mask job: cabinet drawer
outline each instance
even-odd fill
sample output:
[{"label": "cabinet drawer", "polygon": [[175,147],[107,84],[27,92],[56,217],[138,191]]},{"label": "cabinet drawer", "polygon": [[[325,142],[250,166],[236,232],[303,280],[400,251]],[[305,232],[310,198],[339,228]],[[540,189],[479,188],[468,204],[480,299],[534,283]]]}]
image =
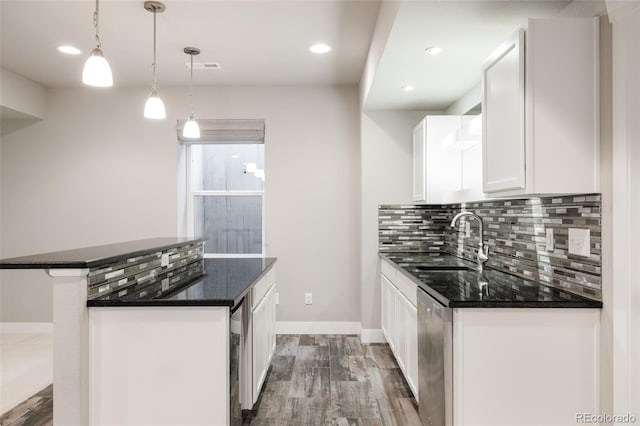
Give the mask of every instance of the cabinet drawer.
[{"label": "cabinet drawer", "polygon": [[259,281],[252,289],[252,308],[256,309],[255,308],[261,301],[271,286],[265,274]]},{"label": "cabinet drawer", "polygon": [[393,283],[398,289],[414,307],[416,306],[417,292],[417,287],[415,283],[401,273],[397,273]]},{"label": "cabinet drawer", "polygon": [[276,270],[274,265],[268,272],[267,271],[266,277],[269,289],[273,284],[277,283],[276,282]]},{"label": "cabinet drawer", "polygon": [[394,281],[395,280],[396,272],[396,268],[392,265],[386,260],[385,259],[381,259],[381,273],[385,275],[390,281]]},{"label": "cabinet drawer", "polygon": [[276,280],[276,269],[274,265],[259,281],[258,283],[253,286],[251,297],[252,295],[252,308],[255,308],[260,302],[270,288],[275,284]]}]

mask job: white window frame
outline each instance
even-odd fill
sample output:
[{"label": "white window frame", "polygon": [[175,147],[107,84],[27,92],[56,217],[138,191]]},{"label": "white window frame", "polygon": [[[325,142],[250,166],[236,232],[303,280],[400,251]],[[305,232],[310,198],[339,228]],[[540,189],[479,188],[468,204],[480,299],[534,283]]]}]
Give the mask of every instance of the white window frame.
[{"label": "white window frame", "polygon": [[191,144],[185,146],[186,150],[186,206],[187,232],[190,238],[195,238],[194,202],[195,196],[213,196],[211,197],[222,196],[226,197],[233,196],[261,196],[262,223],[261,228],[262,238],[261,253],[204,253],[204,258],[260,258],[265,256],[266,249],[265,216],[265,189],[258,191],[254,190],[248,191],[202,190],[192,191],[192,176],[191,172],[192,156]]}]

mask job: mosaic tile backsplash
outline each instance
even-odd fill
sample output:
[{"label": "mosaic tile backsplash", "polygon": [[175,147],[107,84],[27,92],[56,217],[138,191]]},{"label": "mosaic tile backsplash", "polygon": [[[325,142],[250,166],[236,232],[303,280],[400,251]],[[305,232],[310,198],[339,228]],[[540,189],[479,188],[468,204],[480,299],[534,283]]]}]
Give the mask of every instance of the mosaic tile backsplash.
[{"label": "mosaic tile backsplash", "polygon": [[[126,298],[133,292],[137,293],[136,298],[155,297],[159,292],[166,292],[176,288],[203,274],[203,266],[204,242],[197,242],[184,245],[165,250],[125,259],[106,266],[90,269],[88,276],[88,299],[116,297],[117,298]],[[168,255],[168,264],[163,266],[161,261],[163,255]]]},{"label": "mosaic tile backsplash", "polygon": [[[537,281],[595,299],[601,300],[601,198],[598,194],[484,201],[465,204],[464,209],[475,213],[484,220],[484,241],[489,247],[489,259],[485,265],[510,274]],[[478,226],[476,220],[470,219],[470,237],[465,236],[466,218],[461,219],[456,230],[449,227],[453,216],[463,210],[460,204],[445,205],[379,205],[379,251],[384,252],[444,252],[454,254],[475,262],[478,248]],[[590,229],[590,256],[584,257],[568,253],[568,228]],[[545,233],[550,227],[554,231],[554,249],[547,252]]]}]

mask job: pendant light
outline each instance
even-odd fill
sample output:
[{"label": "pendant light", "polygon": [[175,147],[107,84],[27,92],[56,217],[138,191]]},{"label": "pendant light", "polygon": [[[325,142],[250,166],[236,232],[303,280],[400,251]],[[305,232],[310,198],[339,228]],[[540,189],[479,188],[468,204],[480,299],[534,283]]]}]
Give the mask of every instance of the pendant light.
[{"label": "pendant light", "polygon": [[96,0],[96,7],[93,16],[93,21],[95,32],[96,48],[92,50],[91,54],[85,63],[82,76],[82,82],[86,85],[97,87],[109,87],[113,86],[113,81],[111,69],[107,61],[104,57],[101,48],[102,47],[99,32],[99,0]]},{"label": "pendant light", "polygon": [[185,124],[183,130],[183,137],[188,138],[193,138],[195,139],[200,138],[200,131],[199,126],[194,116],[193,111],[193,90],[192,86],[193,80],[193,56],[200,54],[200,49],[193,47],[185,47],[184,52],[190,56],[190,90],[189,94],[190,104],[190,109],[191,113],[189,118]]},{"label": "pendant light", "polygon": [[144,117],[151,119],[166,119],[166,112],[164,104],[158,95],[157,84],[156,57],[156,13],[162,13],[165,9],[165,4],[155,1],[147,1],[143,3],[145,9],[153,13],[153,57],[152,70],[153,74],[152,79],[152,89],[150,95],[145,104],[144,111]]}]

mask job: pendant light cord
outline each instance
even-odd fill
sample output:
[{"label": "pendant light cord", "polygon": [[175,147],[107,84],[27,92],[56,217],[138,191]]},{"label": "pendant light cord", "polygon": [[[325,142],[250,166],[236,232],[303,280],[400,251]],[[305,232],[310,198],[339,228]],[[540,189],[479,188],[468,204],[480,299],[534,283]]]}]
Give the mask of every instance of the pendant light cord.
[{"label": "pendant light cord", "polygon": [[193,53],[191,53],[190,56],[190,94],[189,96],[190,100],[190,104],[191,114],[193,117],[193,90],[192,86],[193,80]]},{"label": "pendant light cord", "polygon": [[93,20],[95,32],[96,46],[99,50],[101,47],[101,42],[99,34],[99,0],[96,0],[96,8],[93,15]]},{"label": "pendant light cord", "polygon": [[152,68],[153,74],[152,85],[152,89],[153,91],[157,90],[157,86],[156,65],[156,11],[154,7],[153,14],[153,35],[154,33],[153,40],[153,59]]}]

